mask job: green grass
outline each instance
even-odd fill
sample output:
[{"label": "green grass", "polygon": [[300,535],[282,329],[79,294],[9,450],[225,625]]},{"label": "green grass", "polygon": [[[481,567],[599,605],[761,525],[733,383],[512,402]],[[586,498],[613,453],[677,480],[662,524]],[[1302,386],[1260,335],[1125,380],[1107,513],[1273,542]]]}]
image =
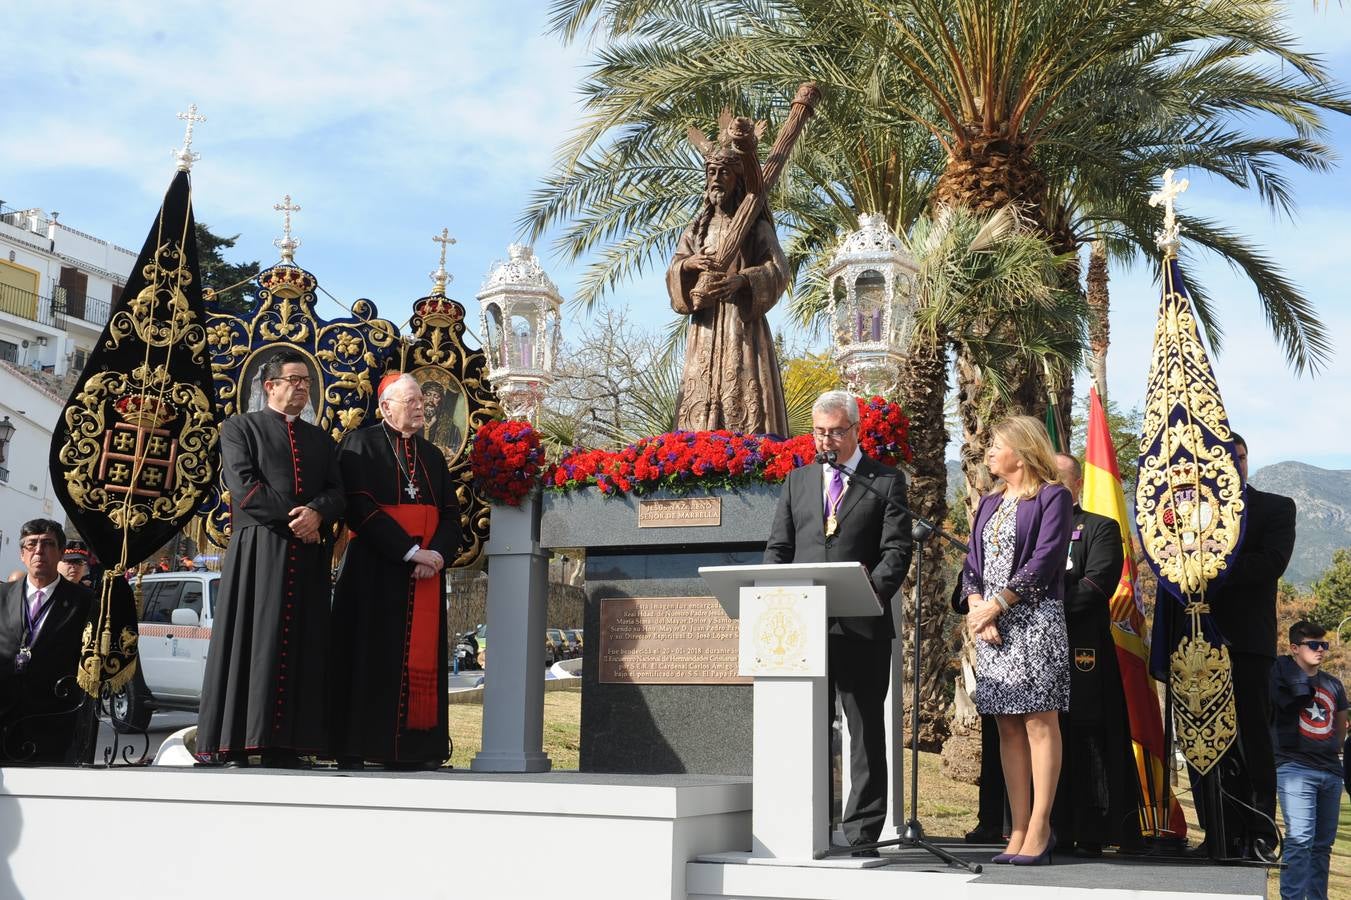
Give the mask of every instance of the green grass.
[{"label": "green grass", "polygon": [[[579,762],[581,693],[576,691],[553,691],[544,695],[544,720],[543,749],[549,756],[554,769],[577,769]],[[453,743],[453,750],[450,762],[455,768],[468,769],[471,761],[481,748],[482,720],[482,705],[477,703],[449,705],[450,732]]]}]

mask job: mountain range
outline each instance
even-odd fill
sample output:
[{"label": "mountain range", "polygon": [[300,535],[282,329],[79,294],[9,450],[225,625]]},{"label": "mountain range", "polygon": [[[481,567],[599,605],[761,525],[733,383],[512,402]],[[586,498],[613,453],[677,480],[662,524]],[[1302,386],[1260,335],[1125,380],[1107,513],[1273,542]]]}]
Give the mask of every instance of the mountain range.
[{"label": "mountain range", "polygon": [[1297,506],[1296,543],[1294,554],[1284,576],[1287,581],[1306,587],[1320,576],[1329,565],[1336,549],[1351,548],[1351,470],[1329,470],[1294,461],[1287,461],[1264,467],[1251,474],[1250,481],[1259,489],[1293,498]]}]

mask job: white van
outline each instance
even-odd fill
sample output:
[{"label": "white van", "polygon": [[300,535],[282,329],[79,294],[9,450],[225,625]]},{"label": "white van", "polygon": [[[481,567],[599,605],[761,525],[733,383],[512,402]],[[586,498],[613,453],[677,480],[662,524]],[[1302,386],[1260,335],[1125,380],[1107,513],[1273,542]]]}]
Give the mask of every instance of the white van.
[{"label": "white van", "polygon": [[147,574],[142,577],[143,611],[139,627],[139,666],[131,684],[112,697],[112,724],[120,731],[144,731],[148,725],[155,709],[179,709],[196,711],[199,704],[215,606],[219,589],[220,573],[207,570]]}]

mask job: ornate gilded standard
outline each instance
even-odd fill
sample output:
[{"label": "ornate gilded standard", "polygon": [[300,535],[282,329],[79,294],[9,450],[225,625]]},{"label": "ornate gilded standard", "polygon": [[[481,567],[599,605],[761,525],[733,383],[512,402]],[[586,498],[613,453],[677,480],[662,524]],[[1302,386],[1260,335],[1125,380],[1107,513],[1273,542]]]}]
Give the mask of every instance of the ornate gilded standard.
[{"label": "ornate gilded standard", "polygon": [[77,682],[90,695],[119,690],[133,677],[136,668],[137,604],[121,573],[148,557],[179,530],[211,492],[218,476],[218,429],[209,361],[187,168],[194,157],[185,141],[179,168],[129,279],[53,433],[50,463],[57,494],[76,528],[107,567],[101,586],[97,614],[86,627]]},{"label": "ornate gilded standard", "polygon": [[433,293],[416,301],[410,323],[411,335],[404,344],[399,369],[412,375],[422,387],[426,411],[425,437],[443,450],[455,486],[462,535],[458,555],[448,564],[459,568],[474,563],[480,557],[489,529],[489,504],[474,491],[467,450],[467,439],[485,422],[503,417],[498,399],[485,378],[487,359],[483,350],[468,348],[463,341],[465,308],[445,293],[451,277],[445,270],[445,248],[454,242],[445,229],[433,240],[441,244],[440,265],[432,274]]},{"label": "ornate gilded standard", "polygon": [[[281,345],[291,346],[306,355],[315,386],[310,405],[301,416],[326,430],[336,441],[375,417],[374,383],[399,359],[400,337],[396,324],[380,317],[374,304],[362,298],[353,303],[351,317],[333,320],[320,319],[314,309],[318,284],[316,277],[289,260],[299,242],[289,236],[289,214],[296,209],[287,197],[287,235],[283,242],[283,262],[258,274],[257,306],[248,320],[215,308],[207,317],[206,338],[210,352],[220,418],[261,408],[264,402],[257,376],[264,359]],[[229,536],[229,502],[221,486],[203,514],[206,535],[218,546],[226,546]]]},{"label": "ornate gilded standard", "polygon": [[1210,642],[1204,631],[1209,615],[1205,589],[1226,573],[1241,540],[1244,506],[1241,480],[1233,453],[1233,438],[1219,389],[1199,334],[1176,256],[1179,232],[1171,203],[1188,182],[1173,182],[1171,169],[1165,173],[1163,190],[1151,197],[1150,205],[1165,204],[1164,226],[1156,238],[1163,255],[1163,290],[1145,401],[1136,502],[1136,520],[1144,554],[1157,574],[1162,589],[1158,603],[1170,603],[1169,592],[1180,600],[1188,617],[1188,630],[1171,654],[1169,668],[1177,734],[1188,762],[1204,776],[1237,738],[1231,662],[1227,647]]}]

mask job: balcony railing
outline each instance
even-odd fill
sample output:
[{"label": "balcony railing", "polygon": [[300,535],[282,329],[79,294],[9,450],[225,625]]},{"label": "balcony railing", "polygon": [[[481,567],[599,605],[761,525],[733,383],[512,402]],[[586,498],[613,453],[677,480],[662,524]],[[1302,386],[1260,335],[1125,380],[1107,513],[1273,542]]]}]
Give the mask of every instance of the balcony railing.
[{"label": "balcony railing", "polygon": [[59,288],[51,301],[58,317],[63,314],[67,318],[77,318],[99,326],[106,324],[110,313],[110,302],[94,299],[82,294],[71,294]]},{"label": "balcony railing", "polygon": [[0,285],[0,311],[63,330],[67,329],[67,320],[73,317],[98,326],[106,324],[109,317],[111,304],[107,301],[90,298],[84,295],[73,296],[63,293],[56,297],[46,297],[9,285]]},{"label": "balcony railing", "polygon": [[0,311],[53,327],[64,328],[64,322],[58,309],[52,299],[9,285],[0,284]]}]

